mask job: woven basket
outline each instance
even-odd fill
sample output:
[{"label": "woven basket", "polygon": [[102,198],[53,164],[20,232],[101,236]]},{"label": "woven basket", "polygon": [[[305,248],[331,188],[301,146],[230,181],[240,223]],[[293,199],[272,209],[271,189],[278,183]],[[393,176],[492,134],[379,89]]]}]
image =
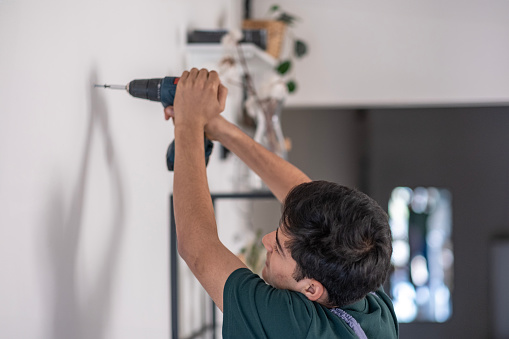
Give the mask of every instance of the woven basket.
[{"label": "woven basket", "polygon": [[267,20],[243,20],[243,29],[263,29],[267,30],[267,43],[266,52],[271,55],[275,58],[279,58],[281,51],[283,42],[285,35],[286,25],[283,21]]}]

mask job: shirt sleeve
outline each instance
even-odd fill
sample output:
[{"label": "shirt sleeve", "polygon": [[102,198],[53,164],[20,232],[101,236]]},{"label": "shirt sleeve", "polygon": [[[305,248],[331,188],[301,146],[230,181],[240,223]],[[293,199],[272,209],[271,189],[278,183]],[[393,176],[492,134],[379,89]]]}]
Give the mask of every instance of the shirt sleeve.
[{"label": "shirt sleeve", "polygon": [[298,293],[285,290],[276,289],[268,285],[257,275],[245,268],[241,268],[232,273],[225,284],[223,298],[223,338],[293,338],[305,338],[309,329],[314,305]]}]

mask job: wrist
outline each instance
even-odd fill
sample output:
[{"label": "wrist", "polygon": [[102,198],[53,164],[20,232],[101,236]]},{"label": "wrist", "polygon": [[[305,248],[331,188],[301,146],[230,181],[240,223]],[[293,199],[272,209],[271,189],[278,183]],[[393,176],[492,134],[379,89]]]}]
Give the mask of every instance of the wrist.
[{"label": "wrist", "polygon": [[245,133],[241,131],[238,127],[238,126],[228,121],[225,121],[225,122],[218,131],[218,137],[215,139],[218,141],[223,145],[228,148],[232,146],[236,143],[236,140],[238,140],[239,134]]},{"label": "wrist", "polygon": [[189,121],[175,121],[175,133],[180,130],[198,130],[202,132],[204,131],[204,124],[201,122],[196,120],[193,120]]},{"label": "wrist", "polygon": [[216,140],[221,143],[224,143],[225,139],[226,139],[228,134],[231,130],[232,129],[228,127],[232,124],[224,119],[216,128],[214,135]]},{"label": "wrist", "polygon": [[228,133],[231,128],[231,123],[228,122],[224,117],[220,115],[208,121],[204,128],[205,133],[208,139],[221,142],[224,134]]},{"label": "wrist", "polygon": [[[175,126],[174,135],[176,143],[183,147],[188,148],[188,146],[199,140],[203,146],[203,138],[204,134],[203,129],[200,128],[199,125],[191,124],[182,124],[178,126]],[[193,147],[195,146],[190,146]]]},{"label": "wrist", "polygon": [[176,126],[174,135],[175,145],[175,164],[177,161],[176,154],[180,153],[183,154],[187,154],[187,157],[191,156],[191,154],[201,154],[202,158],[204,153],[203,146],[204,148],[204,135],[202,130],[193,125],[179,125],[181,126]]}]

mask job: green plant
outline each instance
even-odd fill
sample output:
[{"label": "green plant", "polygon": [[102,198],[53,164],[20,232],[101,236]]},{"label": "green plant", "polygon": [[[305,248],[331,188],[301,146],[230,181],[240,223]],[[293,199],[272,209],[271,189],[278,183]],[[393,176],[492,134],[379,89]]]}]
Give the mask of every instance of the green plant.
[{"label": "green plant", "polygon": [[[277,65],[276,70],[281,76],[288,76],[288,74],[291,70],[294,62],[294,58],[301,58],[307,54],[308,50],[307,44],[304,41],[293,36],[293,34],[290,30],[289,37],[291,41],[291,50],[290,55],[285,58]],[[282,11],[279,5],[274,5],[270,8],[269,12],[274,19],[283,22],[290,28],[294,26],[296,22],[300,20],[300,19],[293,15],[286,12]],[[286,85],[290,94],[296,91],[297,87],[296,81],[291,77],[286,81]]]}]

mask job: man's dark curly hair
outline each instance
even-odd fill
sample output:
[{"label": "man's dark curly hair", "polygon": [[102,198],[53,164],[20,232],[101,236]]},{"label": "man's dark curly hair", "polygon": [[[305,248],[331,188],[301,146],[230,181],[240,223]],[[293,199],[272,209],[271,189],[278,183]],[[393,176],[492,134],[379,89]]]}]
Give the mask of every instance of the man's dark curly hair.
[{"label": "man's dark curly hair", "polygon": [[362,192],[330,182],[322,181],[314,181],[297,185],[288,194],[284,202],[281,220],[281,229],[289,238],[286,245],[297,265],[292,277],[297,281],[306,278],[312,278],[318,281],[326,288],[329,298],[329,306],[342,307],[361,299],[370,292],[377,290],[384,282],[389,271],[392,252],[391,234],[387,215],[375,201]]}]

